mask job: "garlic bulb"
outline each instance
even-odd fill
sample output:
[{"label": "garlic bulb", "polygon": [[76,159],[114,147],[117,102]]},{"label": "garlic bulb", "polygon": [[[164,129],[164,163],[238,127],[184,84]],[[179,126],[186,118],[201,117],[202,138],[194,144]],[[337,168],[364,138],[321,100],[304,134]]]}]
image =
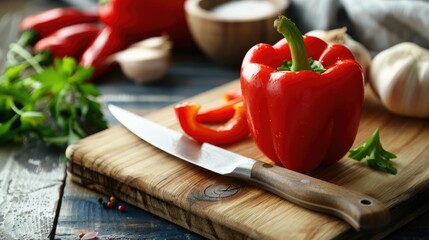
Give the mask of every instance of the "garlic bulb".
[{"label": "garlic bulb", "polygon": [[172,45],[167,35],[149,38],[134,44],[125,50],[117,53],[112,56],[112,60],[118,62],[124,75],[138,83],[145,83],[157,80],[163,77],[166,73],[170,64],[171,49]]},{"label": "garlic bulb", "polygon": [[327,31],[319,30],[314,30],[305,34],[318,37],[328,43],[336,43],[345,45],[352,53],[356,60],[361,66],[365,79],[367,79],[370,65],[371,65],[371,55],[369,51],[360,43],[356,41],[347,34],[347,27],[342,27],[344,28],[335,29]]},{"label": "garlic bulb", "polygon": [[385,107],[390,111],[397,114],[407,116],[425,118],[429,117],[429,50],[423,48],[413,43],[405,42],[396,45],[381,52],[373,59],[369,77],[369,81],[372,88],[378,96]]}]

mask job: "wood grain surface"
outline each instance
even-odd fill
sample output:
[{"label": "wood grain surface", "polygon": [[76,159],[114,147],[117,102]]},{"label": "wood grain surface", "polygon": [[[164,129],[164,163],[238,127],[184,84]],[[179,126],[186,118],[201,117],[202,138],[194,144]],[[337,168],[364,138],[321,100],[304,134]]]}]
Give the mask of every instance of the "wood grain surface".
[{"label": "wood grain surface", "polygon": [[0,147],[0,204],[1,208],[0,213],[0,239],[46,239],[53,236],[55,232],[55,223],[59,207],[62,188],[65,175],[65,162],[59,160],[62,153],[46,147],[40,142],[35,141],[21,146]]},{"label": "wood grain surface", "polygon": [[[399,172],[396,176],[369,169],[364,162],[353,161],[346,158],[331,166],[320,168],[309,175],[371,196],[387,204],[391,210],[392,220],[388,226],[382,227],[376,231],[365,231],[357,232],[344,222],[336,218],[304,209],[256,187],[197,168],[168,155],[148,145],[120,126],[116,126],[82,140],[68,148],[67,154],[69,158],[68,169],[75,181],[89,188],[104,192],[113,193],[123,200],[155,214],[209,238],[217,238],[230,239],[247,237],[257,239],[261,238],[274,239],[324,239],[329,238],[382,237],[428,210],[428,189],[429,171],[426,167],[429,162],[429,123],[424,120],[404,118],[393,115],[383,109],[368,88],[365,99],[365,109],[354,146],[361,145],[378,126],[383,145],[386,149],[395,153],[399,157],[393,161]],[[223,92],[238,87],[239,83],[235,81],[190,99],[202,103],[205,108],[220,103]],[[261,161],[270,162],[255,146],[250,138],[242,142],[224,147],[230,150]],[[148,118],[173,129],[180,131],[171,106],[149,114]]]}]

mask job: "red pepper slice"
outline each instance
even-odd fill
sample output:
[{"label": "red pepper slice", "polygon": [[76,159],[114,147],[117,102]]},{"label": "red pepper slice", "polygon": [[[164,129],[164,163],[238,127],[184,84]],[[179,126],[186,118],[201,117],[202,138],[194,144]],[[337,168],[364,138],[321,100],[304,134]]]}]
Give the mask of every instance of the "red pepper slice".
[{"label": "red pepper slice", "polygon": [[184,103],[176,105],[174,109],[182,130],[189,136],[199,142],[207,142],[216,145],[220,145],[233,143],[243,139],[249,136],[249,129],[247,123],[247,118],[244,109],[243,102],[234,105],[235,113],[233,117],[229,121],[215,129],[204,125],[198,122],[196,119],[197,114],[201,107],[199,104],[191,103]]},{"label": "red pepper slice", "polygon": [[[278,21],[278,30],[286,37],[273,46],[266,44],[259,44],[250,49],[245,56],[242,66],[240,79],[248,118],[250,131],[256,144],[263,153],[274,161],[290,169],[301,172],[310,172],[322,164],[331,164],[336,162],[347,153],[353,143],[357,133],[364,99],[364,83],[362,71],[358,63],[354,59],[352,53],[343,45],[329,45],[317,38],[308,36],[302,36],[295,24],[285,17],[281,17]],[[309,57],[319,62],[326,70],[324,71],[319,64],[310,64]],[[311,65],[322,73],[312,71]],[[284,60],[292,61],[282,65]]]},{"label": "red pepper slice", "polygon": [[46,51],[50,52],[53,57],[62,58],[66,56],[72,57],[76,59],[79,59],[84,51],[99,33],[100,31],[98,25],[91,23],[84,23],[82,24],[78,24],[62,28],[56,31],[50,35],[38,41],[33,48],[33,51],[37,53],[37,52]]},{"label": "red pepper slice", "polygon": [[241,88],[237,88],[239,89],[233,89],[229,91],[224,94],[224,98],[227,102],[228,101],[241,97],[242,97],[242,93]]},{"label": "red pepper slice", "polygon": [[39,39],[46,37],[52,33],[64,27],[84,23],[92,23],[98,21],[98,13],[94,12],[81,11],[81,10],[74,8],[56,8],[37,13],[33,15],[25,17],[20,24],[20,29],[22,33],[18,43],[24,46],[34,43]]},{"label": "red pepper slice", "polygon": [[204,110],[199,111],[196,117],[196,120],[201,123],[210,124],[216,124],[223,123],[227,121],[234,116],[236,110],[234,109],[234,105],[243,101],[242,97],[237,97],[237,98],[230,100],[224,104],[223,105]]}]

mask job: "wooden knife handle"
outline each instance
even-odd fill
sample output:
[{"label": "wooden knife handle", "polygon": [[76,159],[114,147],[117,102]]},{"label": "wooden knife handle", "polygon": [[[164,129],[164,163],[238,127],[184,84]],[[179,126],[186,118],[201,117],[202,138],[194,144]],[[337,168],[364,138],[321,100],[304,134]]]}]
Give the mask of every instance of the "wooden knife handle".
[{"label": "wooden knife handle", "polygon": [[388,208],[381,202],[364,194],[348,190],[340,186],[333,184],[302,174],[280,167],[265,163],[258,162],[252,167],[251,174],[251,181],[272,192],[296,204],[316,211],[328,213],[336,216],[346,221],[357,230],[364,228],[370,228],[379,227],[388,223],[390,219],[390,214]]}]

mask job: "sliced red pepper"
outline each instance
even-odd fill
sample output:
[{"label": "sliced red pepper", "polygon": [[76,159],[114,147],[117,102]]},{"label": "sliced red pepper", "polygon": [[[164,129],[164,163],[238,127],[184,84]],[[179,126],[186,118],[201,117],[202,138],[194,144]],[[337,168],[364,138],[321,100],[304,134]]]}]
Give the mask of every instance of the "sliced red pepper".
[{"label": "sliced red pepper", "polygon": [[64,27],[82,23],[92,23],[98,21],[98,12],[92,12],[82,11],[78,9],[74,8],[56,8],[41,12],[25,17],[20,24],[20,29],[22,33],[18,43],[24,46],[35,43],[39,39],[41,39]]},{"label": "sliced red pepper", "polygon": [[237,97],[237,98],[230,100],[224,104],[223,105],[204,110],[199,111],[196,117],[196,120],[201,123],[210,124],[216,124],[223,123],[227,121],[234,116],[236,110],[234,109],[234,105],[243,101],[242,97]]},{"label": "sliced red pepper", "polygon": [[233,89],[229,91],[224,94],[224,98],[227,102],[228,101],[241,97],[242,97],[242,93],[241,88],[237,88],[239,89]]},{"label": "sliced red pepper", "polygon": [[201,107],[199,104],[191,103],[184,103],[176,105],[174,109],[182,130],[189,136],[199,142],[205,142],[216,145],[220,145],[233,143],[243,139],[249,136],[249,129],[247,123],[247,118],[244,109],[243,102],[234,105],[235,113],[233,117],[229,121],[215,129],[202,124],[197,121],[196,117]]},{"label": "sliced red pepper", "polygon": [[67,56],[79,59],[84,51],[100,32],[98,25],[91,23],[84,23],[82,24],[78,24],[62,28],[56,31],[50,35],[44,38],[37,42],[33,48],[33,51],[37,53],[37,52],[46,51],[50,52],[53,57],[60,58]]}]

